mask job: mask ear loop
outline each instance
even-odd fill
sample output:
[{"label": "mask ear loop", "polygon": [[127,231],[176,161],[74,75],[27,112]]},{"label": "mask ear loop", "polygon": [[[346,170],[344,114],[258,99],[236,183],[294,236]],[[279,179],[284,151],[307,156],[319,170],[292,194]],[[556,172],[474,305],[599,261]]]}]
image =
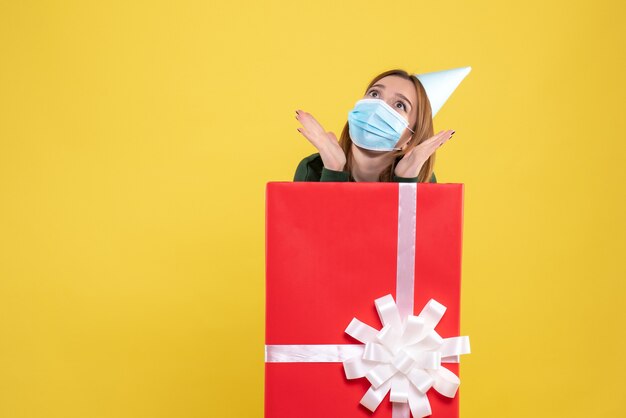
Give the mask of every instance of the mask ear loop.
[{"label": "mask ear loop", "polygon": [[[407,125],[406,129],[408,129],[411,133],[412,131],[412,134],[415,134],[415,130],[414,132],[411,128],[410,129]],[[401,151],[402,151],[402,148],[395,148],[394,146],[394,150]],[[407,145],[412,139],[412,136],[414,135],[411,135],[411,139],[408,140],[410,141],[407,141]]]}]

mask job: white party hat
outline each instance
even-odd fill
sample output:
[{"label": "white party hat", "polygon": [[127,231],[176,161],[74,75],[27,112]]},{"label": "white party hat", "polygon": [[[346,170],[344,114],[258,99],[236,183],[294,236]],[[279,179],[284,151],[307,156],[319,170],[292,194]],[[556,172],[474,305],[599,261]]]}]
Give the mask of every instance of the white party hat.
[{"label": "white party hat", "polygon": [[425,89],[427,95],[431,105],[432,113],[432,117],[434,117],[461,82],[471,70],[471,66],[463,67],[440,71],[420,74],[413,74],[421,83]]}]

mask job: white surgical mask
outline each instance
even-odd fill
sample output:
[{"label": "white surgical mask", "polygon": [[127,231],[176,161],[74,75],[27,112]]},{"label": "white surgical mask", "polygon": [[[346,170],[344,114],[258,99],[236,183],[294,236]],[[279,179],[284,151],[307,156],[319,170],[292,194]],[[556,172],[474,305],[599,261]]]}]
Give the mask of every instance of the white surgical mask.
[{"label": "white surgical mask", "polygon": [[408,121],[383,100],[372,98],[366,98],[356,102],[355,106],[348,114],[349,129],[350,137],[355,144],[366,149],[378,151],[391,151],[402,149],[395,147],[405,129],[407,129],[413,133],[416,133],[408,127]]}]

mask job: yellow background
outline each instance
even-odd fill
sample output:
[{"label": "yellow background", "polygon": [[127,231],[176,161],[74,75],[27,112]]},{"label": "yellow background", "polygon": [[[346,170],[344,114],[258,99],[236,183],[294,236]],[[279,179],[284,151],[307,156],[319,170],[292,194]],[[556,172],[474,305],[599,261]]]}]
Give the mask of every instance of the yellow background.
[{"label": "yellow background", "polygon": [[457,135],[438,152],[435,172],[440,183],[466,183],[461,335],[470,335],[473,354],[462,357],[461,410],[462,417],[624,417],[625,337],[625,186],[625,9],[623,1],[421,1],[368,2],[348,1],[173,2],[2,1],[0,16],[0,417],[261,417],[263,405],[264,285],[264,202],[266,181],[290,181],[300,159],[316,151],[296,130],[295,109],[310,111],[327,129],[339,134],[349,111],[374,75],[395,67],[424,73],[469,65],[474,68],[435,118],[435,130],[454,128]]}]

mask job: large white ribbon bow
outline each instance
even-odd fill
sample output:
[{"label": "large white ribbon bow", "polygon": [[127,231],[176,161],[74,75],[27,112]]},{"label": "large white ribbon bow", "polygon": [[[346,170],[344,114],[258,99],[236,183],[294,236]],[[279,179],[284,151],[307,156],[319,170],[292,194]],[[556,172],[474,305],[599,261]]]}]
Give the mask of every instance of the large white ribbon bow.
[{"label": "large white ribbon bow", "polygon": [[446,307],[431,298],[418,316],[410,315],[402,319],[395,301],[390,294],[374,300],[383,327],[380,331],[354,318],[344,332],[364,344],[362,354],[351,357],[343,361],[345,373],[348,379],[366,377],[372,385],[359,402],[373,412],[391,389],[390,401],[396,403],[408,403],[412,415],[416,418],[424,417],[433,414],[426,393],[431,387],[443,395],[451,398],[455,396],[460,380],[454,373],[441,365],[442,362],[455,363],[459,362],[459,355],[470,353],[469,337],[465,336],[447,338],[443,338],[434,330],[445,312]]}]

